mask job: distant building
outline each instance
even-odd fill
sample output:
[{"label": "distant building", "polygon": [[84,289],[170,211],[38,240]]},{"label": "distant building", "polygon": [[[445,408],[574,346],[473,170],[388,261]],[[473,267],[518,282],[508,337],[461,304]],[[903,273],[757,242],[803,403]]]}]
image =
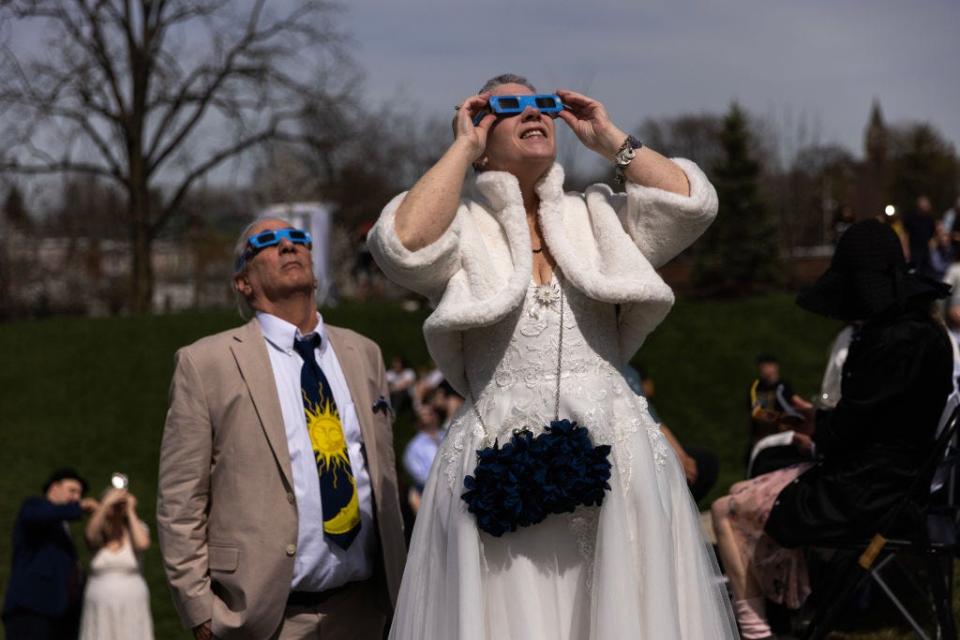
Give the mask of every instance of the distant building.
[{"label": "distant building", "polygon": [[[15,317],[70,313],[97,316],[121,313],[127,309],[131,262],[130,242],[122,240],[47,237],[39,239],[17,229],[2,229],[0,239],[0,278],[3,282],[4,298],[0,304],[0,317]],[[152,261],[155,278],[152,311],[159,313],[198,309],[228,308],[234,304],[230,284],[229,250],[222,259],[210,260],[208,248],[188,239],[184,241],[158,240],[153,243]]]}]

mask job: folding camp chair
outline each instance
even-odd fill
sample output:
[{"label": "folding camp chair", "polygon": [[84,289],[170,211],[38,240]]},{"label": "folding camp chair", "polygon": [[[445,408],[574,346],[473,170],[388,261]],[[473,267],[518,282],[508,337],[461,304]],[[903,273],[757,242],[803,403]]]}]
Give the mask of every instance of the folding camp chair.
[{"label": "folding camp chair", "polygon": [[[960,407],[954,406],[939,428],[935,446],[928,459],[919,471],[909,492],[891,513],[885,525],[896,526],[902,515],[914,516],[918,525],[916,535],[909,539],[891,537],[880,531],[864,544],[832,547],[838,550],[860,552],[858,560],[842,572],[831,593],[824,598],[802,637],[807,640],[824,638],[857,591],[867,582],[875,583],[887,596],[922,640],[933,640],[893,590],[882,574],[884,567],[898,563],[898,557],[909,556],[921,559],[927,571],[927,582],[925,586],[912,578],[910,584],[926,596],[929,589],[936,629],[935,640],[957,640],[956,622],[952,611],[954,558],[960,551],[958,544],[958,529],[960,525],[957,480],[958,470],[957,429]],[[934,478],[940,479],[941,485],[933,496],[929,496],[931,485],[938,486]]]}]

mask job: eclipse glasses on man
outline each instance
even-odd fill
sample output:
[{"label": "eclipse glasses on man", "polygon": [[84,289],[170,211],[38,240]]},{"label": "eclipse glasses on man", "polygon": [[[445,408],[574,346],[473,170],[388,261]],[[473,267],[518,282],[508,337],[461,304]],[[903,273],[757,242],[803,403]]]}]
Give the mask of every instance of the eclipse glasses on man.
[{"label": "eclipse glasses on man", "polygon": [[238,257],[235,266],[235,272],[238,273],[243,270],[247,262],[263,250],[269,247],[279,245],[282,240],[286,239],[294,244],[304,245],[312,251],[312,238],[308,232],[293,228],[285,228],[265,231],[248,238],[244,252]]}]

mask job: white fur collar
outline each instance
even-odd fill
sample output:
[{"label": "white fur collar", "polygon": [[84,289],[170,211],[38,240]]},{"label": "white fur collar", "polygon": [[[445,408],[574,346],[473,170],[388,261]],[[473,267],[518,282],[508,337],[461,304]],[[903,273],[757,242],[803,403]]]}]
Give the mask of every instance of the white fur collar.
[{"label": "white fur collar", "polygon": [[[628,184],[625,193],[614,193],[607,185],[592,185],[585,193],[563,192],[564,171],[555,163],[535,187],[540,198],[539,215],[543,237],[566,281],[592,299],[619,305],[620,351],[626,362],[672,307],[673,294],[651,265],[664,263],[694,240],[706,228],[716,211],[716,196],[712,187],[693,162],[674,160],[686,173],[692,189],[688,198],[657,189]],[[385,272],[397,281],[429,296],[438,307],[425,323],[424,332],[430,352],[455,388],[464,393],[462,331],[495,323],[521,305],[532,278],[532,256],[526,215],[518,180],[511,173],[487,171],[465,182],[461,208],[445,234],[431,245],[412,253],[401,245],[394,232],[394,215],[403,195],[390,202],[371,234],[371,250]]]}]

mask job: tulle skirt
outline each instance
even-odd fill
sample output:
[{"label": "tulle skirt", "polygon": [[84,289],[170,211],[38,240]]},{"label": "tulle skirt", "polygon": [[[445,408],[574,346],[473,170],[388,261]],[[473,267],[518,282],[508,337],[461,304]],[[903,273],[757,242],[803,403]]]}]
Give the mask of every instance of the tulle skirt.
[{"label": "tulle skirt", "polygon": [[[561,415],[590,427],[595,444],[611,444],[612,478],[602,506],[580,507],[573,513],[549,515],[545,521],[496,538],[479,530],[462,497],[464,477],[476,467],[476,452],[505,433],[487,434],[469,401],[456,417],[433,465],[418,515],[390,637],[394,640],[611,640],[615,639],[716,640],[738,637],[727,591],[711,548],[704,541],[699,526],[698,512],[689,493],[680,464],[646,411],[646,401],[619,387],[603,404],[576,402],[562,407]],[[485,424],[509,425],[509,402],[489,403],[480,402]]]}]

